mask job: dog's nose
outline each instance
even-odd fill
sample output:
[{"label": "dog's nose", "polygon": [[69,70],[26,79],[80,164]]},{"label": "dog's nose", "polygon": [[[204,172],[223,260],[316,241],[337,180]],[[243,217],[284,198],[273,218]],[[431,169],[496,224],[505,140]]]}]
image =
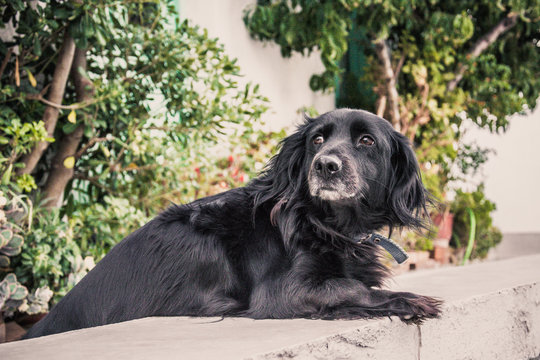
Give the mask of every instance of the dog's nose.
[{"label": "dog's nose", "polygon": [[327,178],[332,175],[340,171],[342,167],[342,163],[340,159],[334,156],[328,155],[322,155],[315,160],[314,167],[316,171],[324,177]]}]

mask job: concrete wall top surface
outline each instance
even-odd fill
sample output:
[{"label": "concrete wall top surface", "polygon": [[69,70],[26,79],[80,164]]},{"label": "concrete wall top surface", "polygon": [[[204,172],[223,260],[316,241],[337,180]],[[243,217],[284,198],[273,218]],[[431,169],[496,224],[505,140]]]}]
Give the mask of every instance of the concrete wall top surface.
[{"label": "concrete wall top surface", "polygon": [[[281,358],[286,357],[302,359],[319,358],[346,358],[417,359],[418,353],[433,354],[442,351],[436,359],[529,359],[540,354],[540,254],[530,256],[470,265],[462,267],[448,267],[405,274],[394,278],[389,289],[410,291],[442,298],[446,302],[442,318],[428,321],[422,326],[406,325],[395,319],[332,321],[300,319],[288,320],[256,320],[241,318],[187,318],[183,317],[149,318],[82,330],[0,345],[0,356],[3,360],[20,359],[204,359]],[[427,355],[421,359],[434,358]]]}]

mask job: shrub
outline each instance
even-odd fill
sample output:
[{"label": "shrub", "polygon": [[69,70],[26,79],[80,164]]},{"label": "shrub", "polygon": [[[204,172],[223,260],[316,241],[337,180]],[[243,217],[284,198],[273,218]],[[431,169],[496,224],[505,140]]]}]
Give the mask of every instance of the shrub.
[{"label": "shrub", "polygon": [[[27,210],[10,214],[6,221],[0,220],[12,242],[1,240],[0,261],[0,280],[11,274],[28,290],[25,312],[45,309],[48,291],[54,292],[53,301],[58,301],[111,247],[172,202],[187,202],[211,190],[198,191],[201,187],[194,170],[197,166],[212,174],[215,157],[207,151],[219,140],[229,137],[233,144],[245,131],[249,133],[267,107],[266,99],[258,93],[258,86],[243,82],[236,60],[227,56],[221,44],[204,30],[185,22],[171,22],[174,10],[170,1],[119,2],[111,0],[92,0],[83,2],[3,2],[4,22],[13,24],[14,36],[1,37],[0,56],[3,61],[0,73],[0,158],[1,190],[23,200]],[[64,68],[66,86],[55,101],[51,100],[53,84],[58,82],[59,63],[71,56],[73,69]],[[248,177],[239,175],[230,173],[230,185],[246,182]],[[15,235],[24,239],[20,254],[14,255]],[[74,42],[76,46],[72,55],[62,51]],[[38,142],[46,149],[40,152]],[[32,167],[31,157],[37,160]]]},{"label": "shrub", "polygon": [[465,248],[467,245],[471,228],[470,216],[467,209],[473,210],[476,220],[476,229],[475,244],[470,258],[486,258],[489,249],[500,243],[502,239],[502,235],[499,229],[492,225],[492,219],[491,214],[496,208],[495,204],[485,198],[484,189],[484,185],[480,185],[476,191],[472,192],[466,192],[458,190],[455,198],[451,205],[451,210],[454,214],[453,237],[451,245],[456,248]]}]

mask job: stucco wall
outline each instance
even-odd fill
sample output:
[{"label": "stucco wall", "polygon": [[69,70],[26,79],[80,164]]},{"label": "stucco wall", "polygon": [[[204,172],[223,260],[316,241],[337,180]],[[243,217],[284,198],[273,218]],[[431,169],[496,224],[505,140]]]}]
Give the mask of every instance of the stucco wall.
[{"label": "stucco wall", "polygon": [[319,93],[314,93],[309,87],[309,79],[312,74],[322,72],[323,66],[318,55],[314,53],[309,57],[303,57],[297,54],[288,59],[281,58],[279,47],[271,43],[266,44],[251,39],[242,20],[243,11],[249,4],[254,4],[255,0],[236,0],[232,1],[218,0],[205,0],[201,1],[185,0],[179,0],[181,19],[189,19],[191,22],[207,29],[210,36],[219,38],[229,56],[237,58],[242,73],[247,81],[251,81],[260,85],[260,93],[269,98],[271,109],[263,118],[270,129],[277,130],[296,123],[302,118],[296,111],[303,106],[313,106],[320,112],[325,112],[334,108],[334,94],[323,95]]},{"label": "stucco wall", "polygon": [[540,105],[534,112],[525,116],[519,115],[513,116],[510,121],[510,126],[507,132],[503,134],[491,134],[487,131],[472,127],[466,136],[465,141],[475,142],[484,147],[493,149],[496,153],[491,155],[489,160],[474,181],[479,183],[482,179],[485,183],[486,196],[497,204],[497,209],[494,215],[494,223],[505,233],[540,233]]}]

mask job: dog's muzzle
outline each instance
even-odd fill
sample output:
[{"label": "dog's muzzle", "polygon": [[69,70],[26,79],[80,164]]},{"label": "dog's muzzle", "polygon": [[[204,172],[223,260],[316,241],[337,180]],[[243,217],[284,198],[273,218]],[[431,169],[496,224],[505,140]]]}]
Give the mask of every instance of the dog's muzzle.
[{"label": "dog's muzzle", "polygon": [[333,155],[322,155],[314,160],[313,164],[313,168],[317,174],[317,175],[326,180],[328,180],[334,175],[338,173],[342,170],[342,161],[337,157]]},{"label": "dog's muzzle", "polygon": [[358,181],[352,175],[344,162],[338,156],[330,154],[324,154],[315,158],[312,163],[308,178],[309,189],[311,195],[329,201],[334,201],[341,200],[353,197],[358,193]]}]

